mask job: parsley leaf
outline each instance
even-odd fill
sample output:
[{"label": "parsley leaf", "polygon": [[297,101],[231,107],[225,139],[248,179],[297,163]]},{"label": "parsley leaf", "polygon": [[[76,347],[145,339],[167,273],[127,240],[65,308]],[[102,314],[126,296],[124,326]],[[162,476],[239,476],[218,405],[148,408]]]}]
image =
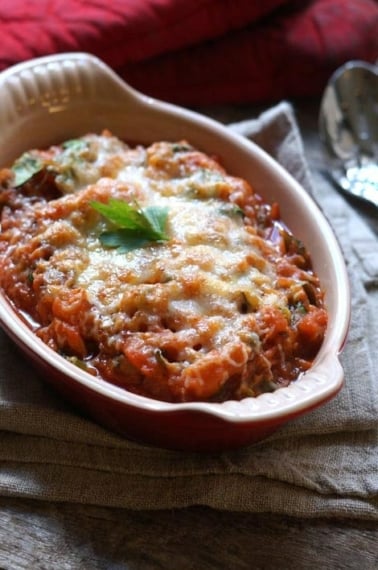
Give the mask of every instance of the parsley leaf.
[{"label": "parsley leaf", "polygon": [[169,239],[165,232],[165,228],[168,212],[167,207],[149,206],[145,208],[134,207],[124,201],[111,198],[107,204],[96,201],[91,201],[91,206],[100,213],[114,225],[116,229],[103,232],[100,236],[100,241],[105,247],[116,248],[122,253],[142,247],[152,242],[161,242]]}]

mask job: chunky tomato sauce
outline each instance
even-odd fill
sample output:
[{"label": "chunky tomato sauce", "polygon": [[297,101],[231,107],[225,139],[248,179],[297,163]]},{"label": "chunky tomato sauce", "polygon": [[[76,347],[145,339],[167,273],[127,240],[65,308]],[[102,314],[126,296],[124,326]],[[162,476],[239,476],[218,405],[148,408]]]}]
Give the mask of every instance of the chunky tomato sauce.
[{"label": "chunky tomato sauce", "polygon": [[328,321],[322,291],[305,246],[287,231],[280,221],[278,204],[267,205],[245,180],[228,175],[217,160],[184,143],[158,142],[147,148],[140,146],[130,147],[108,133],[86,136],[45,150],[31,150],[0,172],[1,231],[0,236],[0,286],[15,308],[26,316],[36,335],[59,354],[98,377],[141,395],[172,402],[195,401],[220,401],[255,396],[289,384],[310,367],[322,343]]}]

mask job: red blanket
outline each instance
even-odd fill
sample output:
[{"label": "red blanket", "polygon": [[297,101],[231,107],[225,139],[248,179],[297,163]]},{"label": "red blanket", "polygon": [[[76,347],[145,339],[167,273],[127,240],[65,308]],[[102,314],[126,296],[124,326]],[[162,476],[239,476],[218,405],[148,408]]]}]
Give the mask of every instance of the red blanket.
[{"label": "red blanket", "polygon": [[273,101],[285,98],[320,94],[331,72],[348,59],[362,59],[373,62],[378,58],[378,5],[376,0],[267,0],[260,2],[249,0],[113,0],[107,2],[101,0],[2,0],[0,4],[0,70],[20,61],[47,54],[68,51],[86,51],[99,56],[132,85],[150,95],[189,105],[219,103],[249,103]]}]

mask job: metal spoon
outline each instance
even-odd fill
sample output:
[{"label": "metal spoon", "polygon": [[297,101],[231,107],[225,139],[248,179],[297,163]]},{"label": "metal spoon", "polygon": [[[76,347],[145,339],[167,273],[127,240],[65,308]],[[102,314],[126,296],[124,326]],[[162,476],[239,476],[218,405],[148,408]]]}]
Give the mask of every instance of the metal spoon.
[{"label": "metal spoon", "polygon": [[360,61],[351,61],[336,70],[330,79],[321,100],[319,118],[319,132],[328,156],[329,164],[329,172],[333,180],[341,190],[353,196],[373,204],[378,208],[378,66]]}]

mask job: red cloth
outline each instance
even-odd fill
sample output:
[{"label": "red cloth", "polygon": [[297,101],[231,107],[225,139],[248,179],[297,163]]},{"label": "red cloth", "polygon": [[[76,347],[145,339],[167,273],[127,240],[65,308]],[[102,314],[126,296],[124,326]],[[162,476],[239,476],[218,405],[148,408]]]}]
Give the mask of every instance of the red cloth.
[{"label": "red cloth", "polygon": [[87,51],[100,57],[132,85],[150,95],[189,105],[219,103],[255,103],[320,93],[333,70],[349,59],[372,61],[378,58],[378,3],[374,0],[266,0],[259,2],[248,0],[114,0],[2,0],[0,4],[0,70],[21,61],[47,54],[68,51]]}]

